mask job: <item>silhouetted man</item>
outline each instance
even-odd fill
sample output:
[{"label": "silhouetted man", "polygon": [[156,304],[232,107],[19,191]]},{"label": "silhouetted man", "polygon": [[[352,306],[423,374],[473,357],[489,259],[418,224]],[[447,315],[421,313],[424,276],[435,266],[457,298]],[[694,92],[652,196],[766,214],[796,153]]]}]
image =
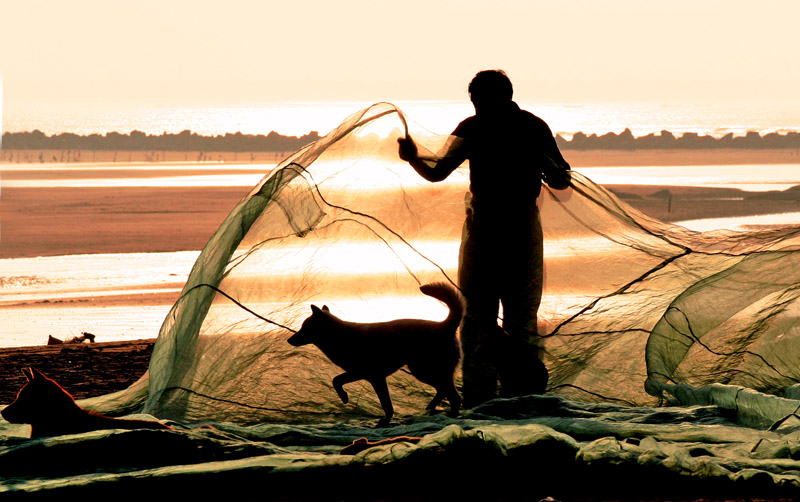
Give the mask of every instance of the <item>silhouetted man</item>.
[{"label": "silhouetted man", "polygon": [[[543,179],[551,188],[564,189],[570,185],[569,166],[561,154],[550,129],[544,121],[519,107],[512,99],[512,84],[504,72],[496,70],[478,72],[469,85],[468,90],[476,114],[461,122],[453,132],[442,156],[421,155],[411,138],[399,138],[399,154],[425,179],[432,182],[443,180],[467,159],[470,166],[470,189],[460,251],[458,281],[467,303],[461,333],[463,352],[463,390],[465,407],[473,406],[497,396],[498,368],[502,371],[503,360],[496,349],[502,338],[509,338],[522,350],[515,350],[512,358],[531,368],[542,365],[538,360],[537,315],[542,293],[543,259],[542,230],[536,203]],[[536,393],[537,383],[518,381],[503,385],[517,394]],[[504,337],[497,326],[500,302],[503,307],[503,328],[511,337]],[[525,369],[511,373],[525,375]],[[500,346],[509,347],[503,340]]]}]

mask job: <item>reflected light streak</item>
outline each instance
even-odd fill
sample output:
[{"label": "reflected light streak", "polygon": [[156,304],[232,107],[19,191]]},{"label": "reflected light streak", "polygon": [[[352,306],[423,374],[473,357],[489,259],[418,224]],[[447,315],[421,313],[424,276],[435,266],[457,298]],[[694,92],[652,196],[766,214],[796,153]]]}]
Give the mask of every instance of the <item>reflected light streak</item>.
[{"label": "reflected light streak", "polygon": [[[183,284],[179,284],[175,287],[166,286],[161,288],[145,289],[127,289],[123,288],[100,291],[95,290],[89,291],[72,291],[66,290],[52,291],[48,291],[45,295],[41,292],[32,292],[24,294],[4,294],[0,299],[0,307],[15,306],[39,302],[43,302],[43,295],[46,296],[46,302],[55,302],[67,300],[72,302],[99,298],[120,297],[134,295],[151,295],[169,293],[179,293],[182,289]],[[171,306],[173,301],[165,302]]]},{"label": "reflected light streak", "polygon": [[240,175],[201,175],[148,178],[99,178],[77,179],[47,180],[24,179],[3,181],[3,187],[30,188],[89,188],[112,187],[116,188],[133,187],[253,187],[263,178],[264,174]]},{"label": "reflected light streak", "polygon": [[[451,241],[419,241],[411,243],[422,257],[410,249],[396,249],[399,257],[392,262],[394,269],[388,269],[386,260],[379,260],[375,257],[386,256],[391,253],[385,244],[377,242],[356,242],[338,241],[333,245],[325,247],[303,246],[289,246],[272,249],[262,249],[255,252],[250,258],[251,268],[237,267],[237,277],[291,276],[308,272],[308,264],[313,262],[315,271],[332,275],[371,275],[406,271],[400,261],[401,256],[408,264],[413,264],[416,271],[423,272],[435,272],[439,269],[427,260],[429,260],[447,270],[457,268],[460,240]],[[545,239],[544,249],[545,259],[569,258],[577,256],[602,255],[618,250],[619,245],[601,237],[593,236],[568,239]]]}]

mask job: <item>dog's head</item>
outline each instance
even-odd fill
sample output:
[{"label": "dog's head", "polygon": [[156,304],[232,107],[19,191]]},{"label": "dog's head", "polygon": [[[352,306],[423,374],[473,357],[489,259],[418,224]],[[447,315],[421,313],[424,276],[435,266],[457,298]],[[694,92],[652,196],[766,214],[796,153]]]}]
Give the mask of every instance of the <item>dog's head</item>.
[{"label": "dog's head", "polygon": [[331,315],[328,307],[324,305],[321,309],[311,304],[312,314],[304,321],[300,329],[296,332],[287,340],[289,344],[295,347],[310,344],[314,344],[318,339],[322,331],[324,331],[329,322]]},{"label": "dog's head", "polygon": [[54,381],[35,369],[31,368],[22,369],[27,381],[19,391],[15,400],[0,412],[3,418],[10,423],[27,424],[36,423],[59,414],[65,405],[70,406],[74,405],[74,400],[70,394]]}]

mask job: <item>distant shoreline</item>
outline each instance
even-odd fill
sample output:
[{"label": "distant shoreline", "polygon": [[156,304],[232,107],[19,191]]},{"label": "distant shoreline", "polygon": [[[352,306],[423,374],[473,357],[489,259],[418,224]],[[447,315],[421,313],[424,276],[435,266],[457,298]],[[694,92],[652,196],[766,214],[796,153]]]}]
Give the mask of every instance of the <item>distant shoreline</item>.
[{"label": "distant shoreline", "polygon": [[[800,149],[767,149],[716,148],[706,149],[582,150],[562,150],[566,160],[574,167],[618,167],[651,166],[716,165],[784,164],[800,164]],[[33,165],[40,164],[90,164],[94,163],[144,165],[162,165],[172,163],[231,164],[277,163],[289,155],[292,151],[266,152],[187,151],[75,150],[47,150],[25,149],[21,150],[5,149],[0,151],[0,165],[19,164]]]}]

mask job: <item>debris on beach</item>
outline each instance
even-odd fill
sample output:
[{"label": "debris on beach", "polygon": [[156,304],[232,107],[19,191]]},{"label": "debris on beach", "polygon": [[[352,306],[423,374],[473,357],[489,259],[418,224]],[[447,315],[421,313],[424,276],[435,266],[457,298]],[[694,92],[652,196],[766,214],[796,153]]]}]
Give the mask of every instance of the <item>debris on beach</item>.
[{"label": "debris on beach", "polygon": [[82,332],[81,336],[76,336],[65,340],[61,340],[52,336],[53,335],[48,335],[48,340],[47,345],[75,344],[80,344],[87,340],[90,344],[95,342],[95,335],[91,333],[87,332]]}]

